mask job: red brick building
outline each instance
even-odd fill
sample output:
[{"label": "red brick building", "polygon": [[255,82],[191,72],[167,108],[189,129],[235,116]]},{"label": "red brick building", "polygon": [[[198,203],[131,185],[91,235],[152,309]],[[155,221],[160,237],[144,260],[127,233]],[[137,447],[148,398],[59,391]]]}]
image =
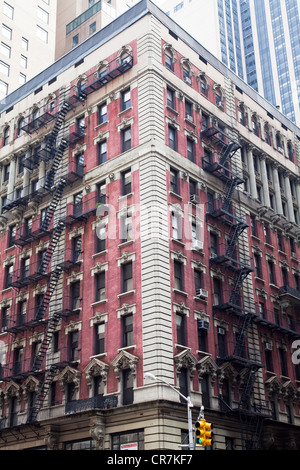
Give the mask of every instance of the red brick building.
[{"label": "red brick building", "polygon": [[[144,0],[1,102],[1,236],[0,240],[1,366],[1,407],[0,446],[4,449],[50,448],[55,449],[120,449],[127,444],[139,449],[176,449],[188,439],[187,405],[176,391],[192,400],[194,421],[201,407],[216,429],[213,449],[280,448],[299,448],[299,375],[297,349],[299,334],[300,273],[298,257],[300,201],[298,164],[300,156],[299,129],[206,51],[149,1]],[[158,380],[150,382],[144,376],[152,373]]]}]

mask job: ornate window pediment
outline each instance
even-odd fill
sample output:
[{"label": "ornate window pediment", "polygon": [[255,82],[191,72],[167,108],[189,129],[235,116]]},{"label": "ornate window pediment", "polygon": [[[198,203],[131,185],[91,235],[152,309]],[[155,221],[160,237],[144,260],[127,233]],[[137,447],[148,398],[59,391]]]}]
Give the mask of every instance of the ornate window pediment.
[{"label": "ornate window pediment", "polygon": [[86,376],[88,387],[91,388],[93,383],[93,378],[97,376],[101,376],[104,383],[106,384],[107,380],[107,376],[109,369],[109,365],[100,360],[96,358],[93,358],[86,368],[84,370]]},{"label": "ornate window pediment", "polygon": [[139,359],[137,356],[135,356],[127,351],[123,350],[116,356],[116,357],[112,362],[113,367],[118,380],[120,380],[122,370],[129,369],[131,370],[133,376],[135,377],[136,375],[136,366]]}]

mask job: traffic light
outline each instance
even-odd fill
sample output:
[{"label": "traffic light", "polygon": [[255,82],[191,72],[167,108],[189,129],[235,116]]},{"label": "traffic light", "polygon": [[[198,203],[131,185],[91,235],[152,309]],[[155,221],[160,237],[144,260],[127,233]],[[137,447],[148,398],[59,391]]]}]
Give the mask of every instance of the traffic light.
[{"label": "traffic light", "polygon": [[208,446],[212,445],[213,441],[212,438],[213,434],[211,430],[214,426],[210,423],[207,423],[205,419],[201,419],[195,423],[196,432],[196,445],[204,446]]}]

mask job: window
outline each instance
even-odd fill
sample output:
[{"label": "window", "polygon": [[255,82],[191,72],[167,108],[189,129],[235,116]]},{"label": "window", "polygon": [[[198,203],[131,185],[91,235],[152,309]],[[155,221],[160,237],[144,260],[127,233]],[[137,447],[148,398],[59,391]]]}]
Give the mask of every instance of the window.
[{"label": "window", "polygon": [[256,227],[256,221],[254,216],[250,216],[251,232],[253,236],[257,236]]},{"label": "window", "polygon": [[22,278],[24,279],[28,278],[29,274],[30,258],[26,258],[22,260],[21,266]]},{"label": "window", "polygon": [[203,405],[205,409],[211,407],[210,400],[210,383],[209,374],[203,374],[202,376],[201,383],[202,401],[202,405]]},{"label": "window", "polygon": [[126,195],[131,193],[131,170],[127,170],[123,172],[122,173],[121,177],[122,181],[122,195]]},{"label": "window", "polygon": [[185,330],[185,316],[178,313],[176,315],[176,325],[177,339],[177,343],[181,345],[186,345]]},{"label": "window", "polygon": [[286,364],[286,353],[284,349],[282,348],[280,348],[278,349],[280,362],[281,368],[281,373],[283,376],[287,376],[288,374]]},{"label": "window", "polygon": [[79,333],[78,331],[74,331],[70,333],[69,338],[69,360],[72,361],[77,361],[79,357],[79,348],[78,350],[79,342]]},{"label": "window", "polygon": [[129,128],[124,129],[121,131],[122,147],[122,152],[124,152],[130,149],[131,149],[131,127],[127,127]]},{"label": "window", "polygon": [[98,184],[97,185],[97,202],[105,203],[106,201],[106,185],[105,181],[103,181]]},{"label": "window", "polygon": [[49,22],[49,13],[39,6],[38,5],[37,14],[38,18],[42,20],[44,23],[48,24]]},{"label": "window", "polygon": [[177,289],[183,291],[183,267],[182,263],[176,260],[174,260],[174,271],[175,285],[175,289]]},{"label": "window", "polygon": [[23,55],[21,55],[20,63],[22,67],[26,69],[27,67],[27,57]]},{"label": "window", "polygon": [[123,405],[132,404],[133,402],[133,375],[131,370],[129,369],[124,369],[122,375],[122,387]]},{"label": "window", "polygon": [[227,355],[226,338],[225,331],[223,328],[219,328],[218,326],[217,332],[218,350],[219,357],[224,357]]},{"label": "window", "polygon": [[96,29],[96,21],[94,22],[93,23],[89,25],[89,35],[93,35],[91,34],[95,33]]},{"label": "window", "polygon": [[81,254],[82,241],[81,234],[80,236],[74,237],[72,240],[72,254],[73,262],[75,262],[75,263],[79,261]]},{"label": "window", "polygon": [[181,225],[182,219],[180,215],[174,212],[172,214],[172,238],[176,239],[177,240],[181,240],[182,236],[182,229]]},{"label": "window", "polygon": [[261,278],[261,262],[260,255],[256,254],[254,254],[254,261],[255,273],[256,277]]},{"label": "window", "polygon": [[0,81],[0,97],[1,95],[6,96],[8,93],[8,84],[5,82],[1,80]]},{"label": "window", "polygon": [[280,317],[279,310],[278,308],[274,308],[274,314],[275,324],[279,326],[280,326]]},{"label": "window", "polygon": [[276,284],[275,277],[274,263],[272,261],[268,260],[269,279],[271,284]]},{"label": "window", "polygon": [[37,25],[36,33],[38,38],[42,40],[43,42],[48,43],[48,32],[39,26]]},{"label": "window", "polygon": [[84,153],[79,153],[81,154],[76,155],[76,172],[77,174],[82,176],[84,172]]},{"label": "window", "polygon": [[100,301],[105,299],[105,272],[100,272],[102,273],[98,273],[95,275],[96,291],[96,297],[95,301]]},{"label": "window", "polygon": [[200,351],[207,351],[207,328],[203,328],[201,323],[198,320],[197,324],[198,340],[198,347]]},{"label": "window", "polygon": [[218,235],[212,232],[210,232],[210,236],[211,250],[211,257],[217,257],[218,255]]},{"label": "window", "polygon": [[71,308],[72,310],[76,310],[80,308],[80,281],[76,281],[71,283]]},{"label": "window", "polygon": [[79,43],[79,34],[75,34],[77,35],[73,36],[72,41],[72,47],[76,47]]},{"label": "window", "polygon": [[195,293],[197,293],[197,290],[201,288],[202,288],[203,282],[203,276],[202,271],[195,269],[194,270],[194,277],[195,289]]},{"label": "window", "polygon": [[189,190],[190,196],[197,195],[197,182],[193,180],[190,177],[189,182]]},{"label": "window", "polygon": [[195,149],[194,151],[195,146],[194,145],[194,141],[188,137],[187,138],[187,156],[190,161],[194,162],[195,160]]},{"label": "window", "polygon": [[98,124],[101,124],[107,121],[107,104],[105,103],[98,107]]},{"label": "window", "polygon": [[185,103],[185,118],[190,120],[191,122],[193,119],[193,104],[186,100]]},{"label": "window", "polygon": [[122,346],[125,347],[133,345],[133,316],[131,313],[130,315],[126,315],[122,317],[122,335],[123,339],[122,342]]},{"label": "window", "polygon": [[10,5],[8,3],[4,2],[3,9],[3,13],[8,17],[11,19],[13,19],[14,15],[14,8]]},{"label": "window", "polygon": [[130,89],[127,89],[121,93],[121,110],[123,111],[127,109],[131,106],[131,98]]},{"label": "window", "polygon": [[132,240],[132,211],[128,208],[126,215],[122,215],[121,219],[121,237],[120,237],[123,243]]},{"label": "window", "polygon": [[[182,367],[180,372],[179,379],[179,389],[181,394],[186,397],[189,395],[188,384],[188,371],[186,368]],[[180,397],[180,401],[183,403],[187,403],[186,402],[183,398],[184,397]]]},{"label": "window", "polygon": [[18,302],[18,325],[24,325],[26,321],[26,301],[27,300]]},{"label": "window", "polygon": [[173,109],[175,109],[175,91],[167,87],[167,105]]},{"label": "window", "polygon": [[3,332],[7,330],[9,317],[9,306],[5,306],[7,307],[3,307],[1,311],[1,318],[0,331]]},{"label": "window", "polygon": [[127,292],[132,290],[133,288],[132,266],[132,262],[130,262],[122,265],[122,292]]},{"label": "window", "polygon": [[214,276],[213,280],[214,298],[213,305],[220,305],[222,301],[222,297],[221,280],[215,277]]},{"label": "window", "polygon": [[[5,182],[9,180],[10,168],[10,164],[4,166],[3,179],[4,183]],[[7,145],[9,137],[9,128],[5,131],[4,136],[4,145]]]},{"label": "window", "polygon": [[13,269],[13,265],[7,265],[5,269],[5,284],[4,288],[9,288],[11,285],[12,281]]},{"label": "window", "polygon": [[172,168],[170,170],[170,189],[173,193],[178,194],[179,194],[179,186],[178,175],[178,171]]},{"label": "window", "polygon": [[167,68],[172,71],[173,71],[173,57],[171,53],[172,52],[170,52],[166,50],[165,53],[165,64],[166,68]]},{"label": "window", "polygon": [[134,444],[138,450],[143,450],[144,448],[144,431],[140,430],[134,431],[136,430],[133,431],[125,432],[117,434],[112,435],[112,449],[115,450],[121,450],[125,448],[126,449],[127,444]]},{"label": "window", "polygon": [[175,150],[177,149],[176,136],[176,129],[172,126],[169,125],[168,128],[168,144],[171,149]]},{"label": "window", "polygon": [[268,226],[264,225],[264,229],[265,243],[271,244],[270,243],[270,230]]},{"label": "window", "polygon": [[28,46],[29,44],[28,39],[27,39],[23,37],[22,37],[21,41],[21,45],[22,49],[26,51],[28,50]]},{"label": "window", "polygon": [[82,207],[83,200],[83,196],[81,192],[73,196],[74,211],[74,215],[76,216],[80,216],[82,214],[82,210],[83,206]]},{"label": "window", "polygon": [[14,225],[9,228],[9,232],[8,247],[14,246],[15,242],[16,234],[16,225]]},{"label": "window", "polygon": [[1,41],[1,46],[0,50],[2,54],[8,58],[12,57],[11,56],[11,47],[6,44],[2,42]]},{"label": "window", "polygon": [[104,344],[105,336],[105,323],[103,322],[100,323],[95,325],[95,354],[101,354],[105,352]]},{"label": "window", "polygon": [[98,143],[98,165],[105,163],[107,158],[107,144],[106,140],[102,141],[103,142]]},{"label": "window", "polygon": [[4,24],[2,24],[2,35],[8,39],[11,40],[12,38],[12,29],[7,26]]},{"label": "window", "polygon": [[0,61],[0,73],[2,73],[2,74],[7,76],[8,78],[10,71],[10,66],[4,62],[2,61]]},{"label": "window", "polygon": [[24,124],[25,126],[25,120],[24,118],[20,118],[18,122],[17,131],[17,133],[18,137],[22,136],[24,132],[23,129]]},{"label": "window", "polygon": [[268,348],[267,349],[267,344],[265,344],[265,358],[266,370],[271,371],[273,371],[273,365],[272,350]]},{"label": "window", "polygon": [[98,226],[97,230],[96,243],[96,253],[98,253],[105,250],[106,246],[106,226],[104,225],[100,225],[102,226]]}]

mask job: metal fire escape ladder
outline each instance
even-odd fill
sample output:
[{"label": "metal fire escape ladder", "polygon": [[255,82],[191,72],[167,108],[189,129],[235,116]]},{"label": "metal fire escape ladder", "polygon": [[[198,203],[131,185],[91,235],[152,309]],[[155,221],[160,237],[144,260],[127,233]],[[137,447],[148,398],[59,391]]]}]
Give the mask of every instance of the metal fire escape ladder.
[{"label": "metal fire escape ladder", "polygon": [[39,412],[49,391],[57,370],[56,366],[51,366],[49,370],[47,372],[44,378],[44,380],[35,398],[27,419],[27,423],[31,423],[36,421]]},{"label": "metal fire escape ladder", "polygon": [[43,274],[46,272],[52,257],[54,251],[56,247],[62,233],[65,227],[65,226],[64,222],[60,221],[57,225],[54,231],[47,249],[42,259],[38,269],[38,273]]},{"label": "metal fire escape ladder", "polygon": [[37,310],[35,319],[38,320],[42,320],[44,317],[46,312],[49,305],[50,300],[55,290],[62,271],[62,267],[57,267],[53,272],[50,277],[50,278],[46,291],[40,304]]},{"label": "metal fire escape ladder", "polygon": [[55,145],[56,140],[58,133],[62,126],[64,122],[66,115],[70,108],[70,104],[66,101],[64,101],[62,106],[58,114],[57,114],[55,122],[51,132],[47,139],[47,142],[46,147],[48,151],[52,151]]},{"label": "metal fire escape ladder", "polygon": [[45,185],[44,186],[46,190],[51,190],[52,186],[53,186],[54,182],[55,175],[63,156],[64,152],[68,145],[67,139],[63,138],[62,138],[61,142],[56,150],[54,158],[51,165],[50,169],[47,174],[45,181]]},{"label": "metal fire escape ladder", "polygon": [[41,230],[48,230],[50,224],[53,217],[53,215],[58,205],[62,195],[64,189],[66,185],[66,180],[63,178],[61,178],[57,185],[52,198],[44,219],[42,222],[41,226]]}]

